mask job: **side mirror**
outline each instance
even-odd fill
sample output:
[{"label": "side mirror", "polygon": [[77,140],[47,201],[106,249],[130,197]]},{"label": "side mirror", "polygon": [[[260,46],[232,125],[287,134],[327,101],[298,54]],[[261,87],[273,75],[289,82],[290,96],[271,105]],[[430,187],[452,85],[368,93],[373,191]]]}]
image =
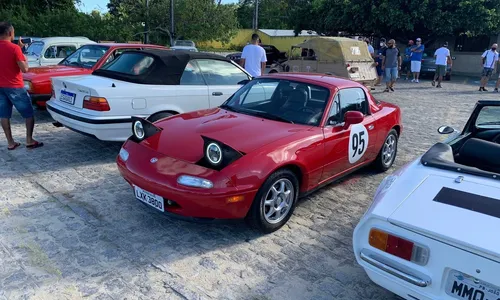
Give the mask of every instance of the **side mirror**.
[{"label": "side mirror", "polygon": [[348,127],[351,125],[358,124],[364,121],[364,116],[361,112],[357,111],[349,111],[345,113],[344,118],[344,129],[350,128]]},{"label": "side mirror", "polygon": [[440,127],[439,127],[437,131],[439,132],[437,133],[444,134],[450,134],[456,131],[455,130],[455,129],[449,126],[442,126]]}]

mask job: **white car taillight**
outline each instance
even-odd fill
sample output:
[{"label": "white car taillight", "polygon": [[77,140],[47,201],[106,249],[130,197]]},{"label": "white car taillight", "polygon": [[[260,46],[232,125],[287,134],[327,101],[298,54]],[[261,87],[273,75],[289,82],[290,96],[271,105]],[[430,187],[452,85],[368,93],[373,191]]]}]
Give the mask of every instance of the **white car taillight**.
[{"label": "white car taillight", "polygon": [[428,261],[430,254],[430,250],[426,247],[416,244],[413,242],[408,240],[391,234],[376,228],[371,228],[369,235],[369,244],[373,247],[387,253],[398,257],[405,260],[413,262],[420,265],[426,265]]}]

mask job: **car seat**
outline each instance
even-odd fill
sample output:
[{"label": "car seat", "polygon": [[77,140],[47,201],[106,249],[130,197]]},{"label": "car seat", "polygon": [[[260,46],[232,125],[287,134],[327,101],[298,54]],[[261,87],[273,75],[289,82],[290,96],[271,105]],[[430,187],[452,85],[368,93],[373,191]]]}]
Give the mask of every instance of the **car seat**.
[{"label": "car seat", "polygon": [[459,152],[456,158],[457,162],[465,165],[478,168],[487,171],[491,172],[500,173],[500,144],[495,143],[475,138],[470,138],[464,143]]}]

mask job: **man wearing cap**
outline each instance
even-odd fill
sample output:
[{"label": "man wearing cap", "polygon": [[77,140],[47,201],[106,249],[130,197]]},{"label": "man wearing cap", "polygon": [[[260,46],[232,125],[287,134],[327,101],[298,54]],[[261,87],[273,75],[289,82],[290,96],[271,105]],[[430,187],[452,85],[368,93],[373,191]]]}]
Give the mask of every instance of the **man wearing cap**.
[{"label": "man wearing cap", "polygon": [[411,50],[414,44],[414,42],[413,40],[409,40],[407,49],[406,47],[405,50],[405,54],[403,58],[402,69],[402,73],[406,74],[406,76],[405,80],[408,80],[410,76],[411,68],[411,58],[412,52]]},{"label": "man wearing cap", "polygon": [[416,41],[416,45],[411,48],[412,55],[411,56],[411,70],[413,74],[413,78],[412,82],[416,82],[417,83],[419,82],[419,78],[421,67],[421,63],[423,55],[424,49],[425,48],[423,44],[422,43],[421,38],[417,38]]},{"label": "man wearing cap", "polygon": [[451,68],[452,65],[452,61],[449,49],[448,48],[448,44],[449,43],[445,42],[442,47],[436,50],[434,55],[436,67],[435,75],[433,80],[432,83],[433,87],[435,85],[435,81],[438,80],[438,84],[437,84],[436,88],[442,88],[441,83],[443,79],[443,77],[446,73],[447,65],[449,63]]}]

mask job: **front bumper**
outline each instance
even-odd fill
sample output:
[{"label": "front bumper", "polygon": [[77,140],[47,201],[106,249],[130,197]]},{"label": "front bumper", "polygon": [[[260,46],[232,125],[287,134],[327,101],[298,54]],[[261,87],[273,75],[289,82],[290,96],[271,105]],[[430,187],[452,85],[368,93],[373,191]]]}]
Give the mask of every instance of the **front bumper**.
[{"label": "front bumper", "polygon": [[129,118],[100,119],[79,115],[75,112],[68,112],[55,105],[48,101],[46,105],[47,110],[55,121],[60,123],[67,128],[80,133],[97,138],[97,139],[107,141],[117,141],[122,142],[132,135],[131,124],[131,119]]},{"label": "front bumper", "polygon": [[47,101],[50,100],[51,96],[51,94],[36,94],[29,92],[28,92],[32,100],[32,103],[38,105],[36,106],[45,107]]},{"label": "front bumper", "polygon": [[[217,171],[212,170],[187,162],[168,157],[149,148],[131,141],[126,141],[123,147],[129,154],[129,158],[125,162],[118,155],[116,163],[122,176],[131,186],[135,186],[162,197],[165,203],[169,200],[176,202],[174,206],[165,205],[165,214],[175,214],[183,217],[211,219],[240,219],[245,217],[257,192],[257,189],[238,189],[230,180]],[[209,189],[189,187],[178,184],[176,179],[182,175],[188,175],[198,177],[212,181],[214,186]],[[232,202],[228,200],[237,196],[242,197],[242,201]],[[149,161],[154,157],[158,159],[156,163]],[[135,194],[132,189],[131,198]],[[154,210],[160,213],[162,211]]]}]

